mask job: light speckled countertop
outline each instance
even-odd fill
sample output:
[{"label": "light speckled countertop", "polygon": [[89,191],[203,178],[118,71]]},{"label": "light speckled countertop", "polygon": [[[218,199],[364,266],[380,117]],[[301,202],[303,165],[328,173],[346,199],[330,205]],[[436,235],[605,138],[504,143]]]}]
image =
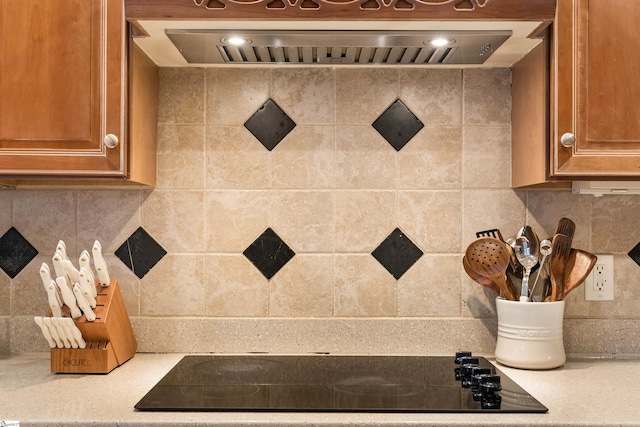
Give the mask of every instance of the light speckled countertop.
[{"label": "light speckled countertop", "polygon": [[550,410],[545,414],[413,414],[326,413],[160,412],[138,412],[132,407],[185,355],[181,354],[139,354],[107,375],[61,374],[49,373],[49,353],[0,356],[0,421],[20,421],[19,427],[88,425],[95,426],[275,426],[381,426],[530,425],[578,426],[613,425],[640,426],[640,359],[570,359],[564,367],[548,371],[529,371],[499,367]]}]

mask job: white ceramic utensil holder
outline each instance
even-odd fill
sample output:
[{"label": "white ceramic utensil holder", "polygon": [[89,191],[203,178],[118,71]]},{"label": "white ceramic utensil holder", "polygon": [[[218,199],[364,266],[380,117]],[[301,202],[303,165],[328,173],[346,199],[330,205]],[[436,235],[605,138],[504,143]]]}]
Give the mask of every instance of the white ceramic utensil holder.
[{"label": "white ceramic utensil holder", "polygon": [[552,302],[527,302],[513,301],[497,298],[496,302],[498,329],[495,353],[496,361],[510,367],[525,369],[539,370],[556,368],[564,364],[566,360],[563,339],[563,333],[564,301]]}]

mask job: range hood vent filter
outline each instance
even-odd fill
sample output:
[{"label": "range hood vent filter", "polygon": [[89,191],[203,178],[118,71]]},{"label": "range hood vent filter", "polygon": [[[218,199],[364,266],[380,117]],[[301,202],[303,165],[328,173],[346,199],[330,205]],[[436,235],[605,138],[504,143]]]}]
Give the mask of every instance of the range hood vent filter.
[{"label": "range hood vent filter", "polygon": [[[483,64],[510,36],[512,31],[473,31],[463,32],[395,31],[391,32],[379,31],[246,31],[223,32],[214,30],[166,30],[166,34],[188,63],[193,64],[288,64],[413,65],[442,65]],[[238,34],[249,41],[246,45],[236,46],[225,41]],[[446,38],[452,42],[448,45],[436,47],[429,45],[429,41],[437,38]]]},{"label": "range hood vent filter", "polygon": [[447,63],[457,48],[447,48],[387,47],[290,47],[266,46],[256,47],[218,46],[221,55],[226,63],[274,63],[339,64],[438,64]]}]

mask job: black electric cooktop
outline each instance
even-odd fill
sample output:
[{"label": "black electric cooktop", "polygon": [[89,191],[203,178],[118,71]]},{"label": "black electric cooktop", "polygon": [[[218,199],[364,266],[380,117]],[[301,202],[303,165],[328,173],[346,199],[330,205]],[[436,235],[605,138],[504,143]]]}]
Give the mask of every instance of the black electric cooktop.
[{"label": "black electric cooktop", "polygon": [[282,356],[270,355],[187,355],[149,391],[134,407],[139,410],[150,411],[234,411],[377,412],[469,413],[480,412],[511,413],[543,413],[549,410],[485,359],[471,357],[469,353],[461,353],[455,357],[433,356],[345,356],[323,355]]}]

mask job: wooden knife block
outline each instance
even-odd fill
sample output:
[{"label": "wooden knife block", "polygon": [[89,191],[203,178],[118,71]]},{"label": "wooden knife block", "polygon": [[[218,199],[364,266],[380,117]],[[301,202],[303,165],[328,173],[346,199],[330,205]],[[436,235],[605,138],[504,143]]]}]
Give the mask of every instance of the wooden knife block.
[{"label": "wooden knife block", "polygon": [[[109,287],[103,287],[96,283],[98,294],[96,298],[97,307],[93,310],[96,316],[96,321],[89,322],[84,315],[73,321],[81,332],[86,344],[85,349],[63,348],[51,348],[51,372],[60,373],[108,373],[134,356],[137,349],[137,343],[117,280],[112,280]],[[69,316],[69,309],[65,305],[63,315]]]}]

